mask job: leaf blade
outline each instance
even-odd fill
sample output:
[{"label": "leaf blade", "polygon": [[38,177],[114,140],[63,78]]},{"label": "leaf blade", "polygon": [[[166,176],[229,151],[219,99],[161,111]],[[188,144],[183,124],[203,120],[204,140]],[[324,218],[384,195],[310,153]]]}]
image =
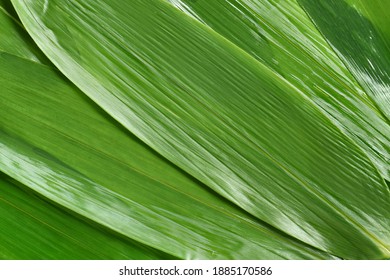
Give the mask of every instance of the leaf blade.
[{"label": "leaf blade", "polygon": [[0,51],[6,52],[33,61],[46,64],[50,64],[50,62],[42,53],[17,19],[15,19],[16,13],[13,9],[12,5],[10,1],[0,1],[0,22],[2,23],[2,27],[0,30],[0,36],[2,39],[0,43]]},{"label": "leaf blade", "polygon": [[[388,121],[390,117],[390,68],[387,62],[390,58],[390,34],[388,26],[389,22],[385,13],[390,5],[384,1],[356,1],[352,0],[344,1],[315,1],[299,0],[299,2],[305,9],[329,43],[367,93],[387,118]],[[321,16],[317,13],[321,9]],[[375,16],[371,13],[375,11]]]},{"label": "leaf blade", "polygon": [[170,258],[155,250],[118,237],[78,219],[32,194],[24,191],[27,187],[11,181],[5,174],[0,174],[0,215],[1,219],[0,240],[0,259],[23,259],[27,260],[36,259],[122,259],[151,259]]},{"label": "leaf blade", "polygon": [[0,164],[1,170],[47,198],[122,235],[180,258],[242,258],[333,258],[327,254],[314,250],[258,223],[249,216],[228,204],[215,195],[206,191],[196,182],[182,174],[145,148],[132,136],[117,127],[113,122],[96,110],[95,106],[52,69],[3,53],[0,57],[0,75],[4,89],[1,94],[4,109],[0,113]]},{"label": "leaf blade", "polygon": [[390,180],[390,126],[386,119],[362,89],[316,28],[307,15],[295,1],[241,0],[194,1],[188,0],[167,0],[174,6],[208,26],[270,68],[298,88],[324,112],[339,128],[364,150],[376,166],[384,178]]},{"label": "leaf blade", "polygon": [[[300,92],[253,59],[201,25],[187,19],[162,2],[122,1],[115,0],[108,3],[93,1],[61,3],[51,0],[44,11],[42,1],[29,1],[13,2],[29,32],[48,56],[70,79],[96,102],[145,142],[176,164],[243,208],[270,224],[309,244],[343,257],[361,258],[362,250],[356,246],[356,239],[361,239],[360,246],[367,246],[362,253],[371,258],[389,254],[389,238],[385,233],[388,227],[389,191],[383,180],[363,153],[303,96]],[[105,46],[98,45],[96,40],[107,42]],[[259,130],[267,131],[267,136],[262,135]],[[257,130],[250,126],[255,121]],[[279,132],[290,136],[279,137]],[[290,121],[299,118],[299,124]],[[238,115],[238,110],[246,113]]]}]

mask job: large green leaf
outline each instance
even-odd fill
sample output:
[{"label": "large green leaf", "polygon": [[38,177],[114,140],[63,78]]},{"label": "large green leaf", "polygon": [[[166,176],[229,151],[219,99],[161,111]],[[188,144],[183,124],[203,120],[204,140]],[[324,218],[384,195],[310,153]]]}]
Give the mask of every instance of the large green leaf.
[{"label": "large green leaf", "polygon": [[390,179],[390,126],[386,119],[381,115],[325,40],[298,4],[294,1],[250,0],[225,0],[203,1],[181,0],[167,0],[176,7],[205,24],[281,75],[292,84],[300,89],[309,98],[339,127],[364,150],[386,179]]},{"label": "large green leaf", "polygon": [[122,235],[161,250],[179,258],[224,258],[247,259],[265,258],[269,259],[290,258],[332,258],[332,256],[313,249],[262,225],[182,173],[152,152],[129,133],[118,126],[52,69],[6,54],[0,54],[0,81],[3,87],[0,94],[3,105],[0,114],[0,168],[9,175],[51,200]]},{"label": "large green leaf", "polygon": [[49,203],[30,192],[26,192],[27,187],[23,186],[0,173],[0,259],[151,259],[170,258],[162,253],[119,237],[103,229],[90,225],[86,221],[81,220]]},{"label": "large green leaf", "polygon": [[358,81],[387,117],[390,118],[390,21],[388,14],[390,7],[390,2],[385,0],[298,0],[308,13],[330,44]]},{"label": "large green leaf", "polygon": [[255,216],[293,236],[316,247],[345,258],[380,258],[389,256],[389,214],[390,198],[388,188],[364,153],[304,96],[301,89],[293,86],[237,47],[200,23],[184,15],[169,5],[160,1],[121,0],[67,1],[19,0],[13,2],[26,28],[40,47],[60,70],[97,103],[137,136],[167,158]]},{"label": "large green leaf", "polygon": [[[65,81],[58,78],[56,72],[49,73],[47,68],[44,72],[56,80],[61,85],[60,88],[68,88],[67,94],[71,95],[70,99],[59,98],[56,103],[51,99],[47,99],[48,94],[35,95],[29,96],[34,100],[41,100],[42,106],[31,106],[29,102],[19,96],[12,95],[12,100],[9,104],[16,105],[17,110],[22,110],[23,114],[16,114],[13,112],[12,117],[19,119],[21,116],[21,122],[11,118],[10,123],[12,128],[20,131],[28,138],[37,140],[39,147],[46,143],[54,143],[59,139],[47,137],[43,142],[42,135],[47,135],[45,126],[43,131],[31,126],[31,119],[25,115],[29,110],[32,115],[43,117],[46,121],[46,124],[50,123],[50,127],[57,127],[62,130],[63,134],[84,142],[95,149],[110,153],[111,156],[121,159],[124,163],[128,164],[154,178],[168,180],[171,185],[186,193],[194,196],[213,205],[213,207],[219,207],[225,211],[230,211],[229,216],[237,214],[243,218],[247,218],[235,209],[206,192],[202,188],[199,184],[193,182],[167,165],[164,161],[157,157],[148,149],[138,143],[134,136],[130,135],[118,130],[105,114],[100,113],[94,106],[73,89],[66,85]],[[306,253],[298,253],[299,257],[310,258],[332,258],[332,256],[316,252],[301,243],[298,250]],[[106,130],[106,134],[100,129],[100,134],[97,141],[91,143],[91,137],[87,137],[91,130],[103,126]],[[278,258],[290,257],[298,258],[287,249],[282,255],[276,257]],[[63,127],[59,120],[60,119],[73,124],[72,130],[67,126]],[[7,32],[8,37],[23,35],[17,33],[15,29]],[[78,111],[70,108],[76,107],[84,114],[79,118],[73,114]],[[115,146],[106,144],[115,137]],[[8,15],[13,13],[9,6],[6,6]],[[41,149],[39,153],[53,157]],[[8,90],[17,90],[8,83]],[[9,113],[12,106],[8,106],[4,112]],[[269,258],[273,258],[273,254],[263,253]],[[77,129],[86,132],[85,134],[76,133]],[[18,80],[18,75],[7,81]],[[275,238],[275,234],[270,231],[270,238]],[[218,249],[215,252],[215,257],[220,257]],[[291,240],[287,239],[281,242],[291,243]],[[17,173],[19,167],[13,170],[13,174]],[[24,57],[29,57],[28,49]],[[51,107],[57,108],[54,111],[49,109]],[[64,116],[59,118],[58,112]],[[86,114],[91,118],[85,119]],[[54,148],[54,155],[58,150]],[[21,63],[21,68],[26,67]],[[10,28],[16,28],[13,24]],[[90,121],[95,118],[98,121]],[[16,155],[15,160],[20,159]],[[272,244],[277,246],[278,242]],[[65,195],[72,195],[70,192]],[[29,43],[27,39],[24,43]],[[17,85],[22,85],[18,81]],[[88,199],[87,195],[83,199]],[[73,118],[69,119],[70,114]],[[80,146],[79,148],[76,153],[80,151]],[[257,254],[258,258],[261,254]]]}]

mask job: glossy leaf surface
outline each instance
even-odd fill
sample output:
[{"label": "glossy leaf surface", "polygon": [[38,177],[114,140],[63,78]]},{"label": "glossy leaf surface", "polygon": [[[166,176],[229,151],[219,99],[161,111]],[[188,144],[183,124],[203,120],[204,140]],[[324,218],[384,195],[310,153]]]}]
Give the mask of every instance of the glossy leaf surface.
[{"label": "glossy leaf surface", "polygon": [[244,0],[225,0],[203,1],[181,0],[167,0],[174,6],[208,26],[260,61],[265,64],[302,91],[310,99],[341,129],[364,150],[385,178],[390,180],[390,125],[377,108],[370,100],[328,44],[296,1]]},{"label": "glossy leaf surface", "polygon": [[31,38],[17,19],[15,19],[16,15],[13,9],[10,1],[1,0],[0,3],[0,21],[1,25],[0,30],[0,51],[6,52],[18,56],[34,61],[48,64],[50,63],[47,59],[37,47]]},{"label": "glossy leaf surface", "polygon": [[4,175],[0,173],[0,259],[125,259],[153,259],[170,258],[164,254],[152,249],[119,237],[108,231],[91,225],[84,220],[77,218],[40,198],[31,192],[26,192],[27,187],[11,180]]},{"label": "glossy leaf surface", "polygon": [[3,171],[47,198],[122,235],[166,252],[176,257],[190,259],[209,259],[304,258],[333,258],[327,254],[310,248],[260,224],[242,211],[231,205],[170,165],[113,122],[81,93],[71,86],[55,70],[3,53],[0,57],[0,80],[4,88],[0,95],[3,105],[0,114],[0,166]]},{"label": "glossy leaf surface", "polygon": [[389,190],[375,168],[363,152],[347,137],[310,101],[303,94],[301,89],[293,86],[224,38],[165,3],[158,1],[68,1],[23,1],[13,2],[25,26],[39,46],[60,70],[97,103],[137,136],[171,161],[241,207],[266,222],[303,241],[344,258],[381,258],[389,255]]},{"label": "glossy leaf surface", "polygon": [[388,119],[390,118],[390,23],[389,15],[390,2],[381,0],[342,0],[344,1],[333,0],[329,1],[325,0],[316,1],[312,0],[299,0],[299,2],[305,9],[329,43],[344,62],[356,79],[362,86]]},{"label": "glossy leaf surface", "polygon": [[[108,145],[102,141],[94,141],[92,145],[96,148],[112,153],[111,155],[121,158],[128,164],[138,166],[145,172],[152,176],[159,178],[168,179],[173,185],[177,183],[176,187],[182,188],[186,192],[196,196],[197,200],[200,197],[207,202],[212,203],[214,207],[224,207],[225,211],[230,210],[230,215],[234,215],[235,212],[240,213],[229,205],[219,202],[220,197],[216,199],[206,191],[202,191],[202,187],[197,183],[193,183],[185,176],[174,170],[174,168],[170,167],[162,160],[151,153],[151,151],[138,143],[139,141],[128,133],[124,133],[119,127],[115,128],[115,125],[110,122],[106,115],[98,110],[87,100],[80,95],[82,93],[76,94],[76,90],[69,87],[68,93],[72,93],[73,97],[73,101],[77,101],[81,106],[80,111],[87,112],[93,117],[86,120],[83,118],[84,125],[81,130],[84,130],[88,125],[87,121],[90,121],[89,126],[94,123],[94,127],[101,126],[103,122],[109,133],[105,134],[104,137],[98,137],[97,139],[103,138],[103,140],[107,140],[107,134],[109,138],[107,142],[114,138],[113,145]],[[58,121],[58,117],[56,113],[60,110],[64,111],[61,118],[66,122],[71,122],[68,115],[74,114],[75,110],[71,112],[69,108],[64,108],[63,103],[70,104],[70,102],[66,103],[66,99],[59,98],[58,102],[53,105],[53,100],[41,100],[47,105],[41,107],[34,105],[30,107],[30,102],[25,102],[26,100],[15,98],[12,103],[20,110],[25,112],[29,111],[41,117],[54,116],[55,121],[52,120],[52,126],[58,126],[59,129],[64,127]],[[305,258],[332,258],[332,256],[316,252],[310,249],[308,250],[305,245],[300,244],[299,251],[308,251],[305,253],[298,253],[299,256]],[[62,132],[70,134],[74,134],[73,136],[82,142],[83,140],[90,145],[91,137],[86,136],[88,133],[81,134],[76,132],[75,128],[70,131],[65,128]],[[42,137],[47,135],[47,133],[41,133],[36,130],[27,129],[22,135],[33,136],[34,140],[42,141]],[[30,124],[30,126],[25,125],[15,129],[20,131],[24,128],[31,128],[31,120],[23,115],[24,124]],[[58,78],[56,73],[52,70],[51,76],[58,82],[64,84],[67,82]],[[285,252],[276,258],[281,258],[289,256],[295,258],[290,252]],[[7,35],[20,35],[24,35],[17,33],[18,30],[9,30]],[[54,142],[57,140],[49,138],[42,142],[47,143]],[[7,9],[7,15],[12,14],[13,11],[9,9],[9,5],[5,5]],[[53,106],[60,106],[55,110],[49,110],[50,104]],[[101,121],[101,123],[97,122],[90,122],[94,117]],[[40,150],[40,154],[45,154],[49,156],[44,150]],[[4,113],[10,113],[8,105]],[[217,250],[214,257],[220,257]],[[17,75],[12,79],[19,81]],[[291,243],[291,240],[286,239],[284,242]],[[25,57],[29,57],[28,48]],[[39,97],[34,95],[30,97],[34,99]],[[11,86],[7,89],[17,90]],[[46,74],[49,73],[47,68],[45,70]],[[17,121],[14,129],[18,127]],[[270,259],[272,254],[267,254]],[[12,29],[16,25],[10,25]],[[60,88],[65,87],[65,85],[61,85]],[[8,40],[12,36],[7,36]],[[21,68],[26,67],[21,64]],[[84,117],[89,114],[83,114]],[[72,120],[78,119],[73,117]],[[17,113],[14,117],[18,117]],[[88,200],[88,197],[83,198]],[[308,254],[311,250],[313,252]],[[15,140],[10,142],[18,141],[14,139]],[[11,123],[13,122],[11,117]],[[271,233],[271,238],[273,238]]]}]

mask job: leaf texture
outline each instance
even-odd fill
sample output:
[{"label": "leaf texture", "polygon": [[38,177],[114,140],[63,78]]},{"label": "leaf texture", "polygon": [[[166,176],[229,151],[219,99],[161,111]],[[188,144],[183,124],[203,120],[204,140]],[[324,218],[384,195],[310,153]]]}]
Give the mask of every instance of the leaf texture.
[{"label": "leaf texture", "polygon": [[[34,100],[38,100],[44,97],[39,104],[46,104],[41,106],[30,106],[30,102],[25,99],[12,95],[13,100],[8,103],[6,98],[5,101],[9,105],[4,108],[6,113],[10,113],[11,103],[21,114],[15,114],[15,110],[11,115],[17,118],[21,116],[22,124],[14,126],[14,119],[10,118],[10,126],[14,132],[19,130],[28,138],[36,140],[42,147],[42,143],[57,143],[55,137],[45,138],[46,142],[42,139],[43,134],[46,137],[49,134],[35,129],[31,129],[33,123],[30,117],[26,117],[26,112],[29,112],[41,121],[45,120],[39,125],[51,123],[50,127],[65,128],[58,122],[59,112],[63,121],[68,124],[77,123],[72,129],[62,129],[63,134],[71,138],[76,138],[85,144],[110,154],[114,157],[122,158],[125,163],[139,168],[148,176],[168,180],[170,184],[183,189],[187,194],[194,195],[197,199],[202,198],[203,201],[210,203],[215,207],[221,207],[231,215],[238,214],[240,217],[240,212],[225,203],[219,201],[220,197],[216,199],[196,183],[188,183],[192,181],[177,172],[172,172],[173,168],[168,166],[164,161],[152,154],[150,150],[139,144],[137,139],[127,133],[123,133],[120,128],[112,124],[104,113],[100,112],[89,102],[73,89],[69,86],[63,85],[67,82],[60,79],[55,71],[50,72],[45,68],[45,72],[60,84],[60,88],[68,88],[67,94],[71,93],[72,98],[67,99],[60,95],[56,96],[58,102],[53,102],[53,99],[47,99],[48,94],[39,96],[35,95],[29,96]],[[302,251],[307,253],[299,253],[295,256],[289,252],[285,252],[281,255],[275,254],[266,254],[268,258],[288,258],[286,257],[299,258],[334,258],[324,253],[317,252],[300,243],[298,251]],[[95,128],[103,126],[109,132],[105,134],[101,133],[97,139],[109,140],[107,141],[95,141],[91,146],[91,137],[86,133],[82,134],[78,133],[76,127],[78,127],[80,131],[91,132],[89,127]],[[7,81],[19,81],[18,84],[22,84],[23,76],[19,73]],[[33,149],[38,153],[53,159],[51,155],[45,151],[37,148]],[[76,110],[70,110],[71,107],[78,107],[76,104],[80,105],[79,111],[83,112],[82,117],[78,118],[79,114],[75,114]],[[279,238],[277,233],[269,231],[271,239]],[[18,171],[24,172],[20,167],[14,169],[12,174],[18,174]],[[13,87],[8,84],[8,90],[17,90],[17,87]],[[115,139],[113,145],[106,145],[111,139]],[[215,257],[221,257],[218,250],[214,252]],[[288,238],[281,242],[294,243]],[[15,30],[9,30],[8,34],[15,34]],[[21,155],[16,155],[14,159],[20,159]],[[80,120],[83,119],[83,124],[80,129]],[[8,11],[7,15],[12,12],[7,5]],[[49,110],[51,106],[58,110]],[[27,67],[21,63],[21,68]],[[99,121],[90,121],[95,118]],[[83,199],[88,199],[88,196],[84,196]],[[90,118],[84,119],[88,114]],[[273,242],[274,246],[279,242]],[[54,119],[48,120],[51,116]],[[71,114],[73,118],[68,118]],[[256,253],[259,257],[261,253]],[[7,57],[12,60],[15,58]],[[68,192],[67,196],[72,195]],[[77,102],[68,102],[73,100]],[[71,106],[66,107],[65,104]],[[152,168],[156,166],[160,168]],[[265,256],[264,252],[261,255]]]},{"label": "leaf texture", "polygon": [[30,60],[47,64],[51,64],[48,60],[37,47],[31,38],[17,19],[14,18],[18,16],[13,9],[12,4],[8,1],[2,0],[0,3],[0,23],[1,21],[0,36],[1,39],[0,44],[0,51],[1,51],[16,55]]},{"label": "leaf texture", "polygon": [[79,219],[33,194],[26,191],[27,187],[23,186],[0,173],[0,259],[70,259],[155,259],[173,258],[155,250],[119,237],[104,229],[93,226],[84,220]]},{"label": "leaf texture", "polygon": [[341,129],[365,151],[381,173],[388,181],[390,177],[390,128],[389,123],[367,96],[360,86],[331,48],[296,1],[244,0],[218,0],[212,1],[168,0],[172,5],[210,27],[261,62],[265,64],[303,92],[309,98]]},{"label": "leaf texture", "polygon": [[390,66],[388,62],[390,59],[390,21],[388,15],[390,5],[390,1],[374,0],[323,1],[299,0],[299,2],[305,9],[329,43],[344,62],[356,79],[362,86],[388,119],[390,118]]},{"label": "leaf texture", "polygon": [[174,163],[253,215],[294,237],[318,248],[344,258],[381,258],[389,256],[389,191],[384,181],[365,154],[310,101],[302,93],[303,89],[295,87],[221,36],[161,1],[67,1],[22,1],[12,1],[23,23],[38,45],[59,69],[85,93],[139,138]]},{"label": "leaf texture", "polygon": [[55,70],[3,53],[0,57],[0,80],[3,86],[1,97],[3,109],[0,113],[0,166],[3,171],[45,197],[81,215],[126,237],[168,253],[173,256],[186,259],[237,259],[334,258],[327,254],[311,248],[259,223],[248,215],[207,190],[200,184],[179,171],[146,147],[133,136],[110,120],[105,113],[101,112],[81,93],[71,86]]}]

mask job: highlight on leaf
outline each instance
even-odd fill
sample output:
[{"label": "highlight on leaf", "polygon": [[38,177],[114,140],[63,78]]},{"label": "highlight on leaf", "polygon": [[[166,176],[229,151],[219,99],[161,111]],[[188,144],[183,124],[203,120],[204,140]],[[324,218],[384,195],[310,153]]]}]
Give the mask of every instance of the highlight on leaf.
[{"label": "highlight on leaf", "polygon": [[[58,0],[1,0],[0,5],[0,82],[2,86],[0,93],[0,208],[3,223],[9,225],[0,231],[0,246],[4,259],[372,259],[390,258],[390,194],[388,183],[390,176],[390,131],[386,105],[389,70],[382,60],[389,56],[387,22],[378,18],[382,1],[378,0],[369,8],[368,0],[349,0],[331,4],[326,1],[220,0],[212,1],[162,0],[83,0],[62,1]],[[355,26],[358,22],[363,28],[346,36],[332,25]],[[28,238],[38,246],[26,249],[23,239],[30,229],[38,233]],[[11,241],[21,242],[16,253],[10,248]],[[13,216],[17,216],[28,226],[22,229]],[[103,241],[111,250],[97,246]]]}]

